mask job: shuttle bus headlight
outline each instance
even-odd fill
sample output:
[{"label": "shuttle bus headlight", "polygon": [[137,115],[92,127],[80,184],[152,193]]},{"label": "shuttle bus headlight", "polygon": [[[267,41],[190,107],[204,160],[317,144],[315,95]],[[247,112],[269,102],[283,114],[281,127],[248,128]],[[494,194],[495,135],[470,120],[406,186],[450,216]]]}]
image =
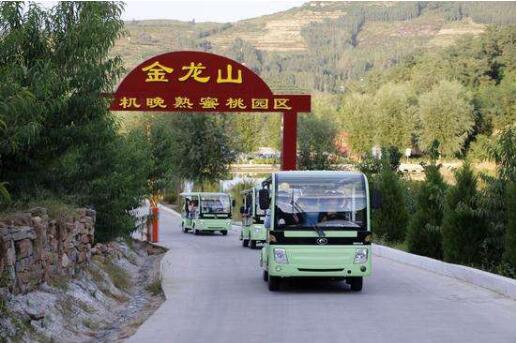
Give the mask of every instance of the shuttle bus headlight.
[{"label": "shuttle bus headlight", "polygon": [[366,263],[368,258],[368,249],[366,248],[358,248],[360,249],[356,249],[354,261],[354,264],[357,264]]},{"label": "shuttle bus headlight", "polygon": [[287,264],[288,262],[287,253],[286,255],[285,249],[279,248],[275,248],[273,252],[274,254],[274,259],[276,263],[281,264]]}]

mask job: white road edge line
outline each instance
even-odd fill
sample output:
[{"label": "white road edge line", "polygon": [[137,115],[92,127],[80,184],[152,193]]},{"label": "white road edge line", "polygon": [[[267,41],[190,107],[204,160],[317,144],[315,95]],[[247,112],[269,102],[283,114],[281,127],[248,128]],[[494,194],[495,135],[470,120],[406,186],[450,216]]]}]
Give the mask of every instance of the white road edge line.
[{"label": "white road edge line", "polygon": [[460,265],[445,262],[430,258],[409,253],[396,249],[376,244],[372,244],[373,248],[373,254],[401,263],[460,280],[495,292],[515,300],[516,298],[516,280],[499,275],[487,272],[477,269]]}]

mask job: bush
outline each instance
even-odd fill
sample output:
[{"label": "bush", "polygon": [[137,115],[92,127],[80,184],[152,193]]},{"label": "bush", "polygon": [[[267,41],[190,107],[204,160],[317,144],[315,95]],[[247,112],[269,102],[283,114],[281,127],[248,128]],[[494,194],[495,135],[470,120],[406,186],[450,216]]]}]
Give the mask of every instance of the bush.
[{"label": "bush", "polygon": [[425,171],[426,179],[421,186],[416,197],[416,212],[410,220],[407,235],[408,252],[440,259],[442,258],[442,247],[441,243],[442,239],[440,229],[442,222],[443,197],[447,187],[439,171],[440,165],[434,165],[425,166]]},{"label": "bush", "polygon": [[404,190],[398,175],[386,164],[373,186],[380,192],[383,204],[381,209],[374,210],[372,223],[374,232],[377,236],[382,237],[390,242],[404,241],[409,217],[406,208],[404,194]]},{"label": "bush", "polygon": [[516,252],[515,248],[516,244],[516,211],[515,213],[516,205],[516,190],[515,183],[509,182],[506,188],[506,197],[505,202],[507,210],[506,215],[506,227],[504,251],[503,255],[502,272],[505,275],[515,278],[516,274]]},{"label": "bush", "polygon": [[444,257],[446,261],[468,265],[481,266],[482,258],[482,245],[486,237],[486,223],[484,219],[477,210],[477,200],[478,196],[477,187],[477,178],[474,174],[469,163],[465,162],[462,168],[455,173],[456,185],[450,188],[447,196],[442,227]]}]

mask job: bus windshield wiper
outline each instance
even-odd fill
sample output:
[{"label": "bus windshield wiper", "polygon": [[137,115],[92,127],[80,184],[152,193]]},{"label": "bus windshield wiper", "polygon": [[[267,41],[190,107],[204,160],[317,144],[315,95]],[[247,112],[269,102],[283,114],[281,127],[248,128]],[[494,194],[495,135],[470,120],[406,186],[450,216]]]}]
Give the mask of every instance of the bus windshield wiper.
[{"label": "bus windshield wiper", "polygon": [[[306,213],[301,206],[294,201],[294,197],[291,201],[292,206],[305,218],[306,217]],[[316,232],[320,238],[325,237],[325,234],[322,228],[320,227],[315,223],[316,224],[312,224],[311,226]]]}]

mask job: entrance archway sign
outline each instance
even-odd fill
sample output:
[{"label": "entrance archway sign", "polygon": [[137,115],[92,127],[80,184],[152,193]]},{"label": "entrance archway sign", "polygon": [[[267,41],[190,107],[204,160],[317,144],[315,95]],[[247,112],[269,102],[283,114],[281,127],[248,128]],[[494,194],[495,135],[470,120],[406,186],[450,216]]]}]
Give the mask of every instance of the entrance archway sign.
[{"label": "entrance archway sign", "polygon": [[184,112],[283,112],[282,149],[282,170],[296,170],[297,113],[311,111],[311,95],[284,95],[274,94],[265,82],[256,74],[244,65],[225,57],[205,52],[189,51],[180,51],[167,53],[150,58],[131,71],[123,80],[114,94],[110,109],[114,111]]}]

